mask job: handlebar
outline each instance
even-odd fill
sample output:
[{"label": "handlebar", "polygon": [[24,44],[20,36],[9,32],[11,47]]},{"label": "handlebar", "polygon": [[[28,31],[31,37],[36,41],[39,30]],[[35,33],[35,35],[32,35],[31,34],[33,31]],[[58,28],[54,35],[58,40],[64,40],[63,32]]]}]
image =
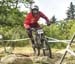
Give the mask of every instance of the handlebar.
[{"label": "handlebar", "polygon": [[33,31],[34,31],[38,30],[43,28],[29,28]]}]

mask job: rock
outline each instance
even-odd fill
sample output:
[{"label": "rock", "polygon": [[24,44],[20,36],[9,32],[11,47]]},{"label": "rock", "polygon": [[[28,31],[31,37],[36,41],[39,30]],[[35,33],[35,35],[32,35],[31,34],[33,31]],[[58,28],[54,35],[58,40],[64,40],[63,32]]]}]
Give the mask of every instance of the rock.
[{"label": "rock", "polygon": [[33,63],[30,57],[24,57],[26,56],[12,54],[13,55],[8,55],[2,58],[1,59],[1,63],[4,64],[33,64]]},{"label": "rock", "polygon": [[34,64],[52,64],[52,63],[49,57],[45,56],[41,56],[43,57],[35,57],[33,58]]},{"label": "rock", "polygon": [[16,57],[15,55],[8,55],[6,56],[1,58],[1,63],[5,64],[6,62],[6,64],[10,63],[14,63],[12,62],[15,61]]}]

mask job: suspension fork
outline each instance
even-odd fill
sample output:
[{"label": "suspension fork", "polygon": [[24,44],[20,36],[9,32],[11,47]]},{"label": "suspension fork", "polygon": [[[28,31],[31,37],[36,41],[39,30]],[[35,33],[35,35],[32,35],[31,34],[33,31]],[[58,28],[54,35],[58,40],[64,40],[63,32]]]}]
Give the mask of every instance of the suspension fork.
[{"label": "suspension fork", "polygon": [[41,43],[43,43],[45,36],[44,38],[44,34],[41,34]]}]

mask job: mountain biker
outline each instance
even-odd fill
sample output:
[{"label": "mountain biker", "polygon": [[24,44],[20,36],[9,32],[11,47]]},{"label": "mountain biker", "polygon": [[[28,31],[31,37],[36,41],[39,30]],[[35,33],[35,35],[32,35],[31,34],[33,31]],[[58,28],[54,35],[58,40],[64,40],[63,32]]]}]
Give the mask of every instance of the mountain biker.
[{"label": "mountain biker", "polygon": [[34,50],[35,45],[34,44],[34,40],[32,35],[32,31],[31,28],[39,28],[41,26],[38,24],[38,20],[41,18],[45,19],[48,26],[50,25],[50,22],[47,16],[45,16],[40,10],[39,12],[39,7],[36,5],[35,5],[31,7],[31,12],[27,14],[27,15],[24,21],[24,27],[26,28],[28,35],[31,40],[33,49]]}]

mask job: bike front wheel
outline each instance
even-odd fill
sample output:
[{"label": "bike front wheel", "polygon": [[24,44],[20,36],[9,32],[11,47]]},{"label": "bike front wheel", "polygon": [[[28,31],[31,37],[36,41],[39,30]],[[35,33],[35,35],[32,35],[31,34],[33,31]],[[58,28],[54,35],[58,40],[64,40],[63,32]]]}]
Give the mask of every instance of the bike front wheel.
[{"label": "bike front wheel", "polygon": [[52,58],[52,52],[48,42],[47,39],[44,39],[42,43],[43,47],[43,52],[44,56],[50,56],[48,57]]}]

